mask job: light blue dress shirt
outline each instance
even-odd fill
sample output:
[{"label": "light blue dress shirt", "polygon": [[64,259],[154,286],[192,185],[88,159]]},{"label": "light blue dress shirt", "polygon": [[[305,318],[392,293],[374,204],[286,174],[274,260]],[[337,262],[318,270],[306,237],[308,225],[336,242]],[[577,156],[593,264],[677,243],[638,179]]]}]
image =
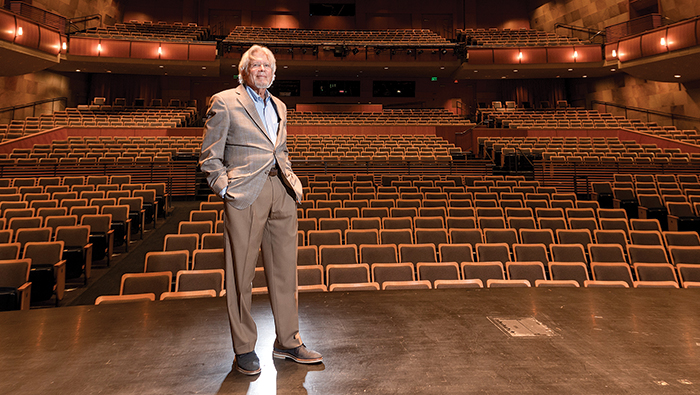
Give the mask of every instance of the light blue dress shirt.
[{"label": "light blue dress shirt", "polygon": [[260,117],[264,122],[268,135],[273,143],[273,145],[276,141],[279,124],[279,118],[274,104],[271,99],[269,92],[265,91],[265,99],[261,98],[253,89],[246,85],[246,90],[253,101]]},{"label": "light blue dress shirt", "polygon": [[[246,90],[251,98],[259,115],[263,122],[267,133],[274,145],[276,143],[277,133],[279,126],[279,117],[276,108],[269,92],[265,91],[265,99],[261,98],[253,89],[246,85]],[[224,188],[219,195],[223,198],[226,194],[227,188]],[[276,165],[276,161],[272,163]]]}]

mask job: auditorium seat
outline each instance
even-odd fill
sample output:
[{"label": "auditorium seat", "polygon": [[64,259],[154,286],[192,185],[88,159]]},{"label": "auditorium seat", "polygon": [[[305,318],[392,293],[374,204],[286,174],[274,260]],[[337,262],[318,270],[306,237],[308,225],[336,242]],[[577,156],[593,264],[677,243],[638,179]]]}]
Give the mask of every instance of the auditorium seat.
[{"label": "auditorium seat", "polygon": [[550,246],[551,262],[578,262],[586,264],[588,263],[588,259],[583,244],[553,244]]},{"label": "auditorium seat", "polygon": [[629,264],[623,262],[591,262],[591,268],[592,276],[595,281],[624,281],[630,287],[634,286]]},{"label": "auditorium seat", "polygon": [[222,296],[225,294],[224,287],[224,269],[198,269],[196,270],[181,270],[177,272],[175,288],[175,292],[190,291],[213,290],[216,296]]},{"label": "auditorium seat", "polygon": [[354,245],[319,245],[319,258],[320,264],[324,267],[331,265],[354,264],[358,263],[357,256],[357,247]]},{"label": "auditorium seat", "polygon": [[402,263],[374,263],[371,265],[372,277],[372,281],[379,284],[382,288],[385,282],[390,281],[415,281],[415,275],[414,264],[407,262]]},{"label": "auditorium seat", "polygon": [[340,264],[338,265],[332,264],[325,267],[326,273],[326,284],[329,288],[333,286],[333,284],[340,284],[338,283],[347,284],[370,283],[370,274],[369,265],[365,263],[359,263],[357,264]]},{"label": "auditorium seat", "polygon": [[225,267],[224,254],[223,249],[198,249],[193,252],[192,265],[192,269],[195,270],[224,269]]},{"label": "auditorium seat", "polygon": [[637,280],[645,282],[650,281],[670,281],[676,284],[676,289],[678,286],[678,280],[675,268],[671,265],[667,263],[638,263],[633,265],[633,266]]},{"label": "auditorium seat", "polygon": [[587,265],[583,262],[555,262],[553,261],[548,264],[549,274],[552,280],[564,280],[562,281],[571,280],[576,281],[580,287],[585,287],[585,282],[589,280],[588,269]]},{"label": "auditorium seat", "polygon": [[536,283],[536,280],[545,280],[547,279],[544,266],[542,262],[506,262],[506,272],[508,280],[527,280],[532,285]]},{"label": "auditorium seat", "polygon": [[680,264],[700,264],[700,247],[696,246],[669,246],[668,248],[669,254],[674,265],[677,266]]},{"label": "auditorium seat", "polygon": [[176,276],[179,270],[189,270],[189,251],[185,250],[177,250],[173,251],[151,251],[146,253],[144,264],[144,272],[163,272],[167,271],[171,273],[171,278]]},{"label": "auditorium seat", "polygon": [[158,300],[163,292],[170,292],[172,279],[172,271],[165,271],[163,272],[133,273],[126,273],[122,275],[120,289],[120,295],[128,295],[148,293],[153,293]]},{"label": "auditorium seat", "polygon": [[53,241],[51,242],[29,242],[25,245],[22,259],[31,259],[32,270],[30,274],[30,280],[32,284],[32,300],[40,301],[49,299],[55,294],[57,307],[63,298],[65,290],[66,272],[66,263],[62,256],[65,244],[61,241]]},{"label": "auditorium seat", "polygon": [[31,264],[31,260],[27,259],[20,260],[16,258],[4,259],[0,262],[0,286],[3,290],[4,297],[3,300],[10,299],[15,299],[3,304],[2,310],[29,310],[30,306],[32,285],[29,281]]}]

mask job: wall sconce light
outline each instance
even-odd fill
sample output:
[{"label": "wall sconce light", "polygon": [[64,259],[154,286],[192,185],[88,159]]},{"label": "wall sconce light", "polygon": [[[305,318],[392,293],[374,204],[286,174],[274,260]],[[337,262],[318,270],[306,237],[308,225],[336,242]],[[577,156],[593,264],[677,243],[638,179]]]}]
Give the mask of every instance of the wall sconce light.
[{"label": "wall sconce light", "polygon": [[523,56],[522,52],[520,50],[517,57],[519,60],[522,60]]},{"label": "wall sconce light", "polygon": [[67,42],[64,41],[62,44],[61,48],[63,49],[61,50],[67,50]]},{"label": "wall sconce light", "polygon": [[16,34],[16,36],[22,36],[23,34],[23,29],[22,27],[18,27]]},{"label": "wall sconce light", "polygon": [[102,47],[100,43],[99,45],[98,43],[97,48],[98,53],[100,53],[102,51]]},{"label": "wall sconce light", "polygon": [[578,55],[578,52],[575,50],[573,54],[573,58],[576,59],[577,59]]},{"label": "wall sconce light", "polygon": [[613,58],[617,58],[617,52],[616,50],[612,50],[612,56]]},{"label": "wall sconce light", "polygon": [[660,44],[663,46],[667,46],[667,43],[665,38],[663,36],[660,40]]},{"label": "wall sconce light", "polygon": [[162,55],[162,48],[160,45],[158,49],[158,54],[161,55]]}]

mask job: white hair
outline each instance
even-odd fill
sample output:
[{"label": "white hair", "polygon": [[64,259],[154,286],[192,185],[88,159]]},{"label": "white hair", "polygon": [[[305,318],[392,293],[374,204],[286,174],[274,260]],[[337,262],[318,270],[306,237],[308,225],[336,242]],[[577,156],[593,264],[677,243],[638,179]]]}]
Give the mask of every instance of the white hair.
[{"label": "white hair", "polygon": [[276,69],[276,60],[272,52],[269,48],[263,46],[257,45],[253,45],[243,54],[240,62],[238,67],[239,73],[238,80],[240,84],[243,84],[245,80],[245,77],[248,73],[248,67],[252,56],[259,52],[263,53],[270,63],[272,68],[272,76],[271,80],[270,85],[274,82]]}]

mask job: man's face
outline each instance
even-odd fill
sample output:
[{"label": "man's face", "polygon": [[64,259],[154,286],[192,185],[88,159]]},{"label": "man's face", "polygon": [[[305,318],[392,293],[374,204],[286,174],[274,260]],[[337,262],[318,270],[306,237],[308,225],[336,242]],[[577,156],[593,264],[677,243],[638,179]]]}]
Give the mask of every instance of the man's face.
[{"label": "man's face", "polygon": [[257,89],[267,89],[272,83],[273,74],[272,65],[264,54],[258,51],[251,54],[247,70],[247,74],[245,77],[246,84]]}]

